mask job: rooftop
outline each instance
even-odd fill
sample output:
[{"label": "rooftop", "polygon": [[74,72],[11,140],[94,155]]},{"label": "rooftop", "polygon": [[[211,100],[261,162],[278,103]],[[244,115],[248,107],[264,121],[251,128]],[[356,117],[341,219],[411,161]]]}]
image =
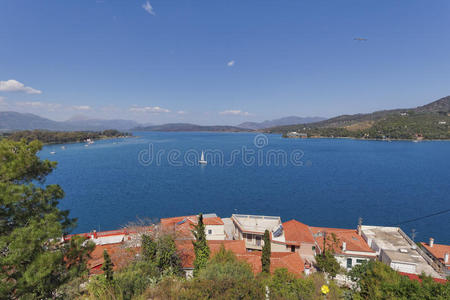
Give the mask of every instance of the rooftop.
[{"label": "rooftop", "polygon": [[[362,226],[361,228],[363,236],[367,239],[368,243],[373,249],[377,249],[381,251],[381,249],[389,255],[393,255],[396,261],[402,261],[416,264],[416,270],[418,274],[423,272],[433,277],[440,278],[440,275],[434,270],[423,256],[419,252],[416,246],[403,232],[399,227],[368,226]],[[400,251],[407,251],[406,253],[401,253]]]},{"label": "rooftop", "polygon": [[368,239],[376,240],[376,244],[380,249],[393,250],[397,250],[401,248],[408,248],[411,246],[407,240],[401,235],[398,227],[369,226],[361,226],[363,234],[368,240],[369,245],[371,244]]},{"label": "rooftop", "polygon": [[276,216],[269,216],[251,215],[233,214],[231,218],[235,221],[242,231],[252,233],[259,233],[263,234],[266,229],[270,231],[277,228],[281,223],[281,218]]},{"label": "rooftop", "polygon": [[357,230],[353,229],[330,228],[320,227],[310,227],[315,239],[320,247],[323,247],[323,234],[321,233],[334,234],[337,238],[339,247],[335,248],[334,251],[339,254],[345,254],[342,250],[343,241],[346,243],[346,251],[360,252],[364,252],[368,255],[372,255],[375,256],[375,251],[372,250],[362,236],[358,235]]},{"label": "rooftop", "polygon": [[[303,275],[305,264],[304,262],[298,254],[299,253],[285,252],[272,252],[271,257],[270,272],[274,273],[276,269],[282,268],[286,268],[289,272],[299,277]],[[238,254],[236,255],[238,259],[243,260],[249,263],[254,273],[257,274],[262,271],[261,254],[260,250],[254,252],[250,252],[243,254]]]},{"label": "rooftop", "polygon": [[[445,245],[433,243],[433,244],[432,248],[428,243],[421,242],[421,245],[425,247],[431,254],[441,262],[444,263],[444,256],[445,254],[449,254],[450,256],[450,245]],[[445,265],[449,267],[450,269],[450,259]]]},{"label": "rooftop", "polygon": [[291,220],[284,223],[283,224],[284,231],[285,233],[285,237],[286,243],[291,244],[300,245],[300,243],[314,243],[314,239],[312,233],[307,225],[300,222],[296,220]]},{"label": "rooftop", "polygon": [[[207,242],[210,249],[212,255],[216,253],[220,250],[222,244],[226,250],[229,250],[236,254],[241,254],[246,253],[245,241],[241,240],[209,240]],[[192,241],[188,240],[179,240],[175,241],[178,252],[181,259],[183,268],[194,268],[193,264],[195,257],[194,249],[193,246]]]}]

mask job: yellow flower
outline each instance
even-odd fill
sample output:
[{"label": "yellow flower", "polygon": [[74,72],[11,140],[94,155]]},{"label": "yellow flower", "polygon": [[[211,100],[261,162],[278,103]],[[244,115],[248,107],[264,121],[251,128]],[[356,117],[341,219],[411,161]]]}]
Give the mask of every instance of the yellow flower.
[{"label": "yellow flower", "polygon": [[329,287],[326,285],[322,285],[321,290],[322,293],[325,294],[329,293]]}]

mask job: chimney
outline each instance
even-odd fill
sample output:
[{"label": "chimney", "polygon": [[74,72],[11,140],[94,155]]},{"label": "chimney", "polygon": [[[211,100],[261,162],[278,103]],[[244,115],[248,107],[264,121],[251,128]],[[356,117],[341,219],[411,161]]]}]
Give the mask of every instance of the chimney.
[{"label": "chimney", "polygon": [[444,258],[444,264],[448,264],[449,262],[449,253],[445,253]]},{"label": "chimney", "polygon": [[343,242],[342,245],[342,249],[345,253],[346,249],[346,242]]},{"label": "chimney", "polygon": [[429,246],[432,247],[433,247],[434,243],[434,239],[432,238],[430,238],[429,241]]}]

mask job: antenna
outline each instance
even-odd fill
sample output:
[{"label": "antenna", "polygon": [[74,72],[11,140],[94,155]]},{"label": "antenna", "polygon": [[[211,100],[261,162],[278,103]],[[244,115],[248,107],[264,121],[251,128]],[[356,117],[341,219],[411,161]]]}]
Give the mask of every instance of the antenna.
[{"label": "antenna", "polygon": [[411,231],[411,233],[412,241],[415,242],[415,238],[417,233],[416,234],[416,229],[413,228]]},{"label": "antenna", "polygon": [[362,236],[361,235],[362,227],[363,219],[364,218],[360,217],[358,219],[358,225],[357,229],[358,235]]}]

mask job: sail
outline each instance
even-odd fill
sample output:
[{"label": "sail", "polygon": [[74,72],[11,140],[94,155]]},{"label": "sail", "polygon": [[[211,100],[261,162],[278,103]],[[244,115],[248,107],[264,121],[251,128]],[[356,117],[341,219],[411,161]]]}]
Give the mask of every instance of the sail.
[{"label": "sail", "polygon": [[204,161],[204,152],[202,151],[201,155],[201,159],[199,160]]}]

